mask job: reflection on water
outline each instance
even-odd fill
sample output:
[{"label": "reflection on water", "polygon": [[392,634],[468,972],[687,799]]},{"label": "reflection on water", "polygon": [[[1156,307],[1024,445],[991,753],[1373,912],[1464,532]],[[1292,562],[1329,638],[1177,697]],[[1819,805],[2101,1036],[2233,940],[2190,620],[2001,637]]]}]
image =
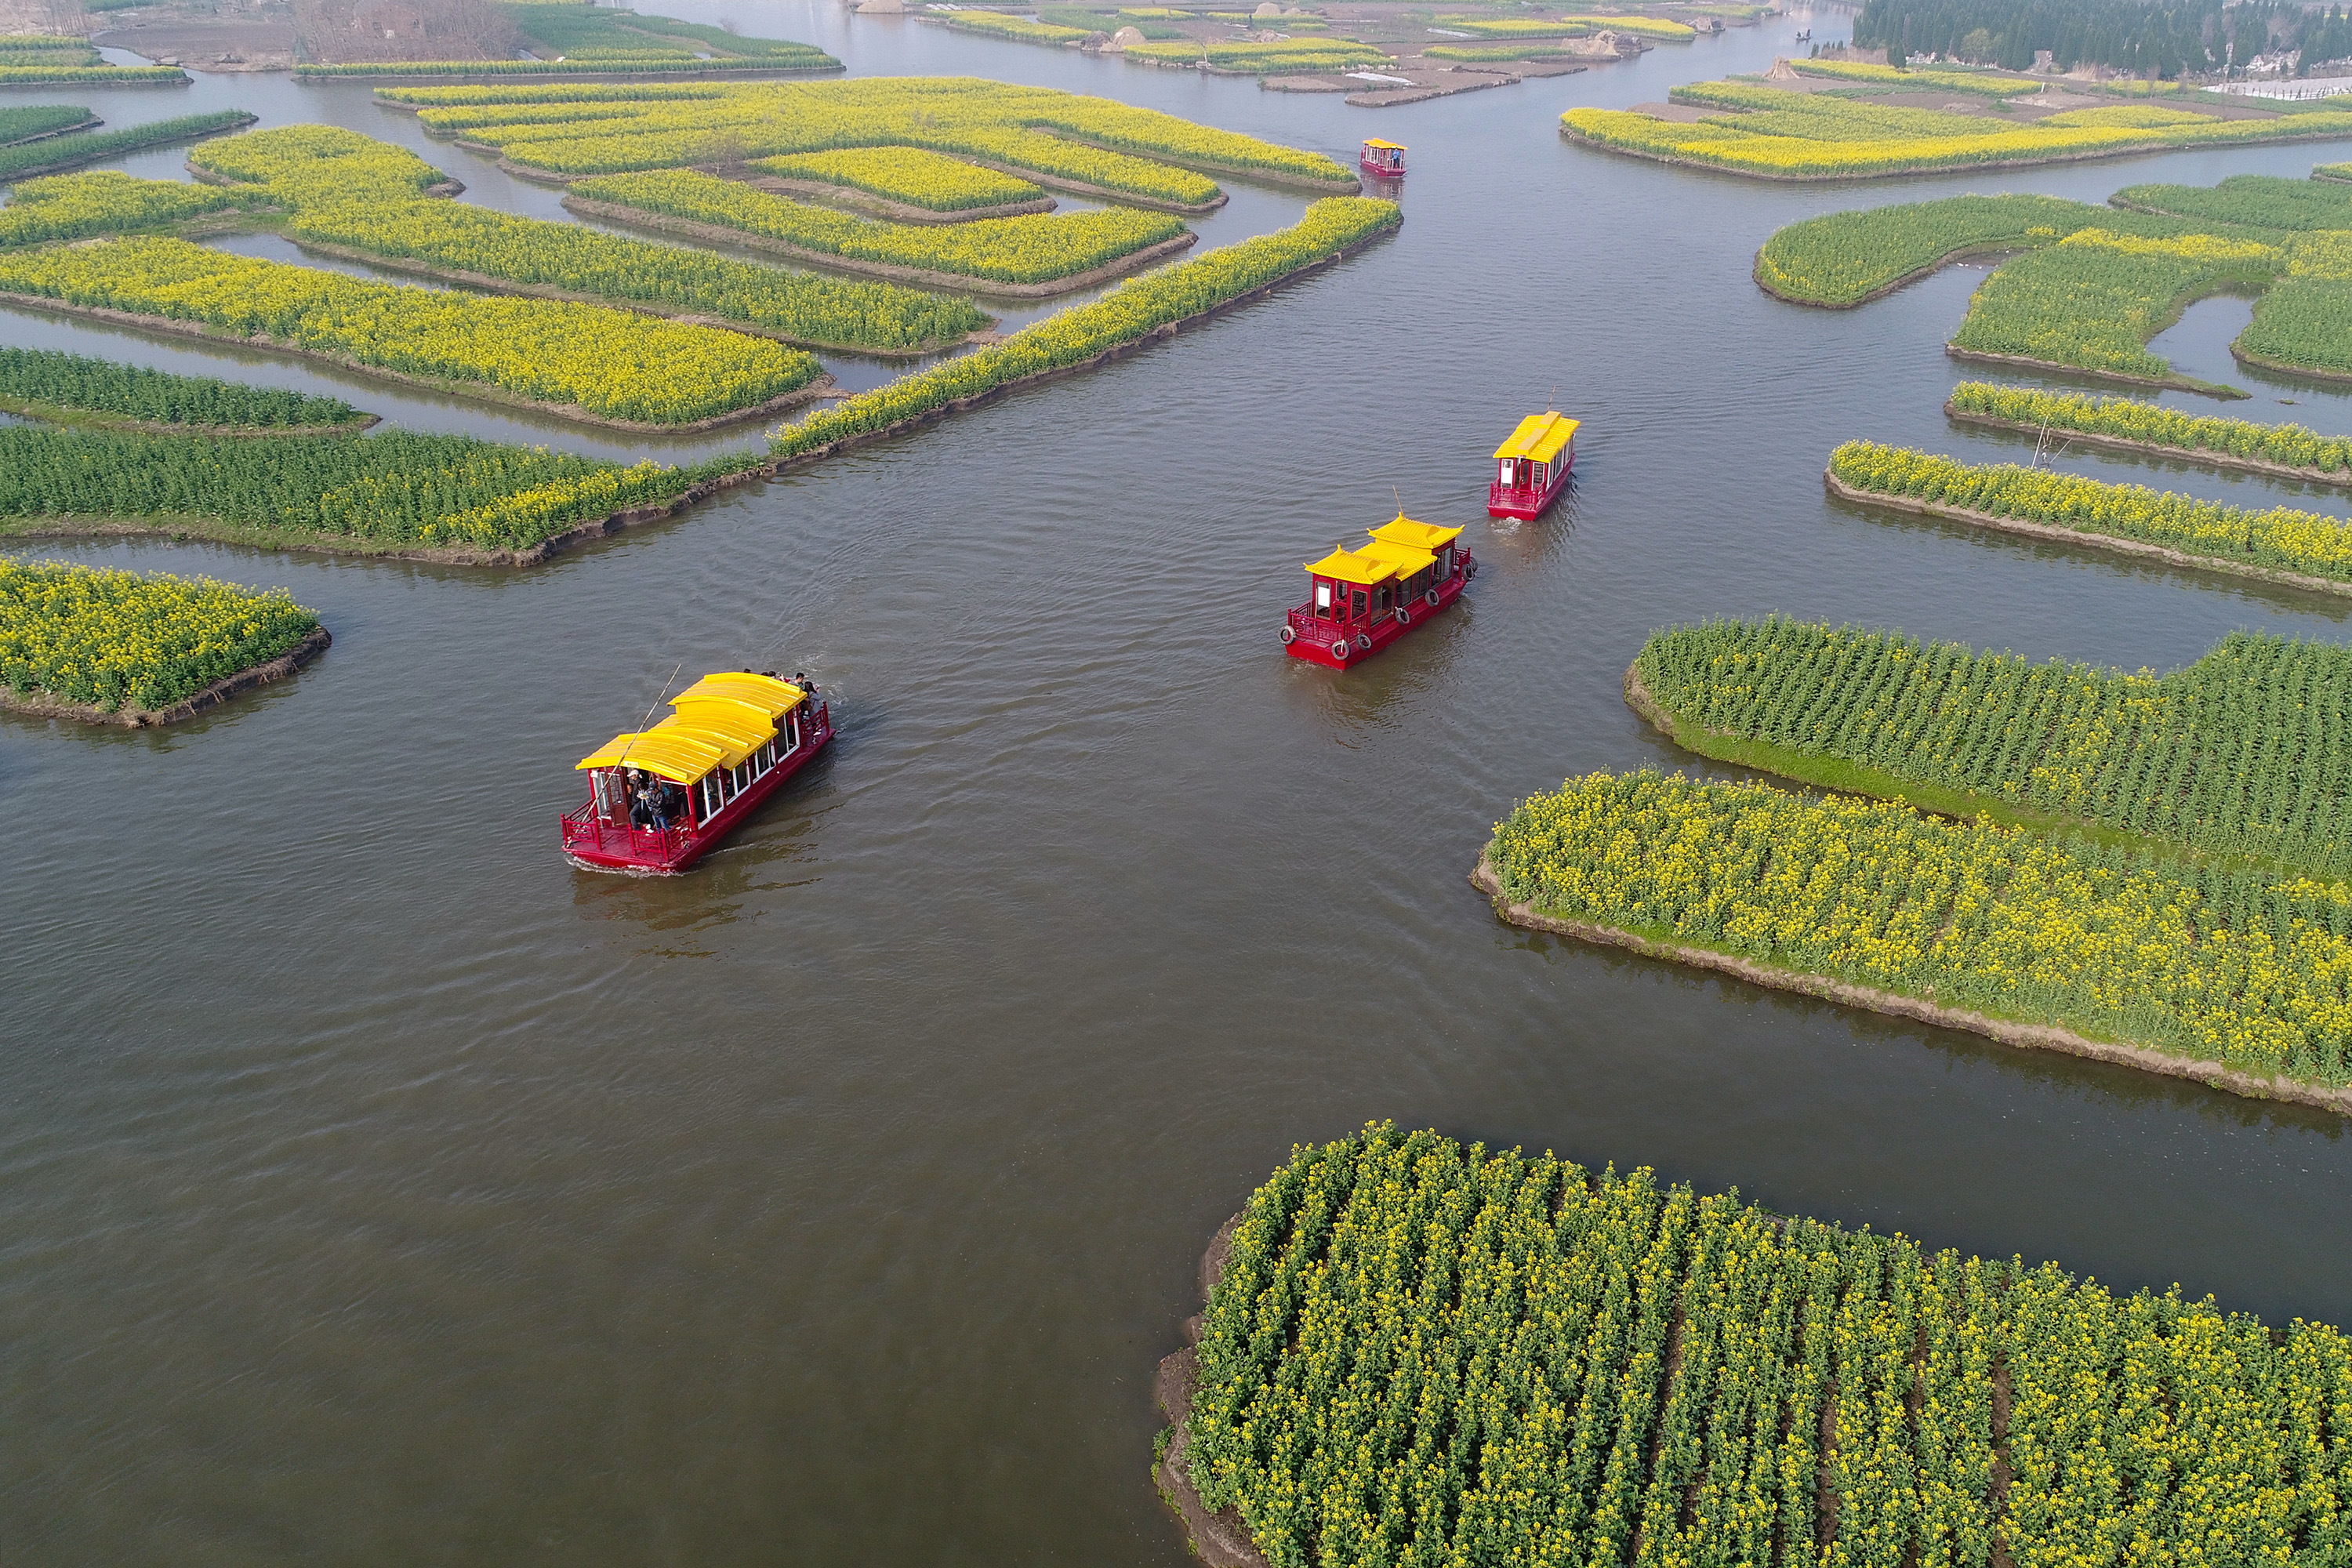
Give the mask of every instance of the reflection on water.
[{"label": "reflection on water", "polygon": [[[745,28],[816,41],[863,72],[968,72],[1098,91],[1346,157],[1374,127],[1413,146],[1408,221],[1396,238],[1198,332],[523,571],[475,572],[147,541],[11,542],[10,552],[285,584],[333,628],[335,647],[300,675],[163,734],[0,718],[0,788],[14,809],[0,939],[11,959],[1,1068],[0,1549],[14,1563],[1181,1563],[1184,1547],[1149,1483],[1151,1365],[1175,1342],[1202,1242],[1297,1141],[1382,1117],[1742,1190],[1772,1205],[2202,1295],[2272,1315],[2352,1321],[2341,1122],[1748,987],[1500,926],[1465,876],[1512,801],[1591,768],[1696,768],[1624,706],[1623,668],[1656,626],[1775,610],[2131,668],[2179,666],[2238,626],[2340,638],[2346,605],[1826,501],[1820,470],[1837,442],[1860,436],[1989,461],[2020,446],[1945,420],[1949,339],[1982,272],[1954,268],[1851,313],[1785,306],[1749,283],[1755,247],[1798,216],[1978,188],[2101,199],[2125,183],[2304,171],[2343,147],[2244,149],[1855,187],[1752,185],[1564,146],[1562,108],[1632,102],[1790,51],[1794,17],[1598,70],[1382,112],[783,0]],[[574,872],[555,850],[579,756],[646,710],[678,665],[809,668],[835,700],[839,749],[691,876],[644,882]],[[1274,633],[1320,550],[1393,514],[1462,527],[1485,569],[1456,607],[1344,676],[1284,658]],[[336,394],[403,423],[629,457],[739,445],[596,437],[245,353],[9,312],[12,339]],[[234,105],[396,139],[467,181],[466,199],[552,218],[561,206],[345,85],[207,76],[177,93],[79,92],[114,124]],[[1485,518],[1486,453],[1556,383],[1584,447],[1568,502],[1528,525]],[[2267,505],[2295,488],[2072,452],[2068,468]],[[1203,246],[1280,226],[1302,201],[1238,184]],[[2226,373],[2227,300],[2174,328],[2221,347],[2158,350]],[[2352,429],[2344,391],[2313,392],[2293,412],[2319,429]]]}]

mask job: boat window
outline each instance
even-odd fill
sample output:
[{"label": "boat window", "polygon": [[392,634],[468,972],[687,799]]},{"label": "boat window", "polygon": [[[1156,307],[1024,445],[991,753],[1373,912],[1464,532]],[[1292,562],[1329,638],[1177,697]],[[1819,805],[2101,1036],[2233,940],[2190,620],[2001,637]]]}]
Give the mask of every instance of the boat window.
[{"label": "boat window", "polygon": [[1385,615],[1391,610],[1392,596],[1391,589],[1384,585],[1377,590],[1374,607],[1377,614]]},{"label": "boat window", "polygon": [[1366,613],[1368,601],[1365,590],[1359,588],[1352,591],[1350,596],[1350,612],[1352,617],[1360,617]]},{"label": "boat window", "polygon": [[796,750],[800,742],[797,710],[786,715],[786,724],[785,732],[787,739],[785,749],[787,755],[791,752]]},{"label": "boat window", "polygon": [[1514,467],[1512,460],[1507,458],[1500,460],[1498,484],[1508,489],[1512,484]]},{"label": "boat window", "polygon": [[1314,598],[1315,614],[1318,618],[1330,619],[1332,605],[1332,590],[1329,583],[1318,580],[1315,583]]}]

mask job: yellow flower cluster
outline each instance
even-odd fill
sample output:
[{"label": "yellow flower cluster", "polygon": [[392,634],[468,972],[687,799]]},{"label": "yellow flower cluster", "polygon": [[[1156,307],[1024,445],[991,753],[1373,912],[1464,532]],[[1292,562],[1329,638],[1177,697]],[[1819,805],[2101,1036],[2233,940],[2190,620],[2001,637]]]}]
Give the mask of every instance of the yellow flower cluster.
[{"label": "yellow flower cluster", "polygon": [[1976,93],[1996,98],[2027,95],[2040,90],[2042,83],[1994,74],[1958,70],[1909,69],[1861,61],[1805,59],[1790,61],[1799,74],[1896,88],[1932,89]]},{"label": "yellow flower cluster", "polygon": [[1045,195],[1042,188],[1027,181],[929,151],[905,147],[875,147],[778,156],[759,161],[753,166],[761,172],[786,178],[834,184],[862,191],[907,205],[944,213],[1034,201]]},{"label": "yellow flower cluster", "polygon": [[836,258],[845,264],[920,268],[982,280],[1027,283],[1063,279],[1185,234],[1184,225],[1173,216],[1122,207],[1064,214],[1035,214],[947,225],[918,225],[870,219],[787,199],[734,182],[688,170],[594,177],[573,184],[576,196],[741,231]]},{"label": "yellow flower cluster", "polygon": [[1327,70],[1342,71],[1388,63],[1391,58],[1379,48],[1349,40],[1309,37],[1271,42],[1218,42],[1171,41],[1127,46],[1123,57],[1132,62],[1185,65],[1198,62],[1216,70],[1265,74],[1289,74]]},{"label": "yellow flower cluster", "polygon": [[[968,79],[879,78],[855,80],[675,88],[572,86],[379,89],[379,96],[419,108],[427,124],[498,146],[514,163],[571,174],[616,173],[742,161],[786,153],[893,145],[921,148],[1172,201],[1201,203],[1215,197],[1213,182],[1160,159],[1244,175],[1261,171],[1345,187],[1354,177],[1329,158],[1103,99]],[[585,110],[570,122],[537,118],[505,119],[510,110],[536,117],[561,104]]]},{"label": "yellow flower cluster", "polygon": [[677,425],[757,405],[811,381],[818,368],[813,356],[769,341],[728,331],[656,321],[601,307],[388,286],[330,272],[214,251],[173,238],[130,238],[37,252],[0,253],[0,289],[207,325],[234,336],[336,356],[363,366],[453,383],[478,384],[529,402],[578,407],[596,417]]},{"label": "yellow flower cluster", "polygon": [[445,176],[407,152],[337,127],[301,126],[250,133],[200,148],[190,162],[223,178],[252,183],[275,205],[294,214],[286,229],[298,242],[321,244],[508,283],[547,286],[743,323],[803,344],[902,352],[950,344],[989,322],[971,304],[889,284],[852,282],[732,260],[700,250],[617,237],[574,224],[552,223],[421,195]]},{"label": "yellow flower cluster", "polygon": [[1171,322],[1194,316],[1393,228],[1402,220],[1397,204],[1366,197],[1320,199],[1289,229],[1247,240],[1124,282],[1099,300],[1055,314],[1003,340],[853,396],[771,433],[772,450],[787,458],[915,418],[1032,375],[1079,363]]},{"label": "yellow flower cluster", "polygon": [[[1729,83],[1706,83],[1675,90],[1676,100],[1738,110],[1686,124],[1637,112],[1582,108],[1563,115],[1564,134],[1593,145],[1767,177],[1817,179],[1853,177],[1991,163],[2024,163],[2135,150],[2298,138],[2352,129],[2352,112],[2325,110],[2272,120],[2226,120],[2200,113],[2183,119],[2127,106],[2078,111],[2028,123],[1994,126],[1979,117],[1937,114]],[[2116,117],[2166,115],[2163,124]]]},{"label": "yellow flower cluster", "polygon": [[1057,26],[1001,13],[980,10],[961,10],[933,17],[950,28],[1027,42],[1058,44],[1077,42],[1092,35],[1089,29]]},{"label": "yellow flower cluster", "polygon": [[1858,489],[2094,533],[2158,543],[2229,564],[2250,563],[2352,582],[2352,528],[2340,519],[2282,506],[2259,511],[2135,485],[2112,484],[2051,470],[2010,465],[1968,465],[1945,458],[1866,442],[1848,442],[1833,451],[1830,469],[1841,481]]},{"label": "yellow flower cluster", "polygon": [[0,208],[0,247],[166,226],[194,216],[250,204],[254,195],[171,181],[143,180],[113,170],[25,181],[15,186],[5,208]]},{"label": "yellow flower cluster", "polygon": [[1711,784],[1648,773],[1589,776],[1523,803],[1496,830],[1487,854],[1510,897],[1548,913],[1758,959],[1781,968],[1885,989],[1967,1009],[2057,1026],[2266,1074],[2337,1084],[2352,1081],[2352,887],[2157,864],[2113,851],[1979,823],[1946,823],[1889,803],[1799,795],[1762,784]]},{"label": "yellow flower cluster", "polygon": [[157,710],[184,700],[206,686],[285,653],[319,626],[317,616],[297,605],[283,589],[257,592],[214,581],[0,558],[0,683],[20,695],[42,694],[110,712],[126,705]]},{"label": "yellow flower cluster", "polygon": [[2254,460],[2337,474],[2352,473],[2352,437],[2325,436],[2297,424],[2267,424],[2209,416],[2197,416],[2126,397],[2098,397],[1969,381],[1955,387],[1949,403],[1956,411],[1980,415],[2024,428],[2108,436],[2188,453]]},{"label": "yellow flower cluster", "polygon": [[[2342,1538],[2352,1491],[2340,1455],[2352,1405],[2352,1347],[2336,1329],[2296,1321],[2277,1338],[2257,1321],[2171,1294],[2122,1298],[2055,1269],[1960,1256],[1658,1184],[1646,1168],[1622,1174],[1373,1123],[1354,1139],[1297,1149],[1249,1201],[1203,1319],[1188,1454],[1191,1479],[1210,1509],[1235,1506],[1266,1561],[1453,1568],[1472,1564],[1718,1568],[1776,1563],[1820,1568],[1983,1568],[2000,1543],[2021,1568],[2318,1562]],[[2014,1472],[2004,1499],[1995,1486],[1997,1452]]]}]

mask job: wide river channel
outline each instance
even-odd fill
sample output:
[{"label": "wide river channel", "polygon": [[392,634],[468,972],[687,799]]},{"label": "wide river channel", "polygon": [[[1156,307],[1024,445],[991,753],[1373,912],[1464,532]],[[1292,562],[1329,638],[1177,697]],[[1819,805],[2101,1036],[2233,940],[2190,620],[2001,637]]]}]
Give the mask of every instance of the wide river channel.
[{"label": "wide river channel", "polygon": [[[1353,260],[1100,373],[1055,384],[526,571],[454,570],[162,542],[11,541],[9,552],[287,585],[336,639],[299,677],[163,733],[1,718],[0,1558],[16,1564],[1181,1564],[1185,1546],[1150,1483],[1153,1363],[1178,1344],[1203,1242],[1291,1147],[1384,1119],[1741,1191],[1775,1206],[2286,1316],[2352,1322],[2352,1143],[2340,1119],[1874,1017],[1502,926],[1465,878],[1513,801],[1588,770],[1694,766],[1624,707],[1621,675],[1653,627],[1777,610],[2128,667],[2176,668],[2237,626],[2341,639],[2347,605],[1843,508],[1822,494],[1828,451],[1858,436],[1994,458],[2023,448],[1946,426],[1947,340],[1982,272],[1960,268],[1845,314],[1780,305],[1750,282],[1754,249],[1780,224],[1832,209],[2003,188],[2099,199],[2127,183],[2305,172],[2352,145],[2292,145],[1843,187],[1763,185],[1580,151],[1556,134],[1565,107],[1633,103],[1791,51],[1802,15],[1584,74],[1382,111],[793,3],[747,10],[673,0],[667,9],[824,45],[860,74],[967,73],[1104,93],[1346,158],[1369,133],[1411,144],[1402,232]],[[578,756],[642,716],[674,674],[746,665],[816,674],[842,727],[835,752],[694,875],[653,882],[575,872],[555,844]],[[1458,525],[1485,567],[1461,608],[1344,677],[1282,657],[1275,635],[1313,559],[1396,510]],[[622,454],[719,450],[750,437],[635,444],[158,339],[5,313],[5,339],[338,393],[397,422]],[[552,216],[556,203],[342,86],[229,75],[176,92],[80,93],[117,125],[221,105],[354,126],[425,150],[484,201]],[[1484,518],[1486,452],[1554,393],[1585,424],[1572,504],[1532,525]],[[2352,399],[2237,371],[2225,353],[2247,304],[2199,305],[2158,350],[2257,395],[2231,412],[2352,431]],[[2072,454],[2063,468],[2341,512],[2340,497]],[[1293,222],[1303,199],[1233,183],[1204,247]]]}]

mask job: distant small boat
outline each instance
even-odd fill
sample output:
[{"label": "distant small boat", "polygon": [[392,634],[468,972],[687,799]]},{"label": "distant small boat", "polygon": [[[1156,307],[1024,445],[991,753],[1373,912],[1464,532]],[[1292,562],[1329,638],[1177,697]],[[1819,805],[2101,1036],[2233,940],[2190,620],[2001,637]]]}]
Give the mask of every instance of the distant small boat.
[{"label": "distant small boat", "polygon": [[1363,142],[1360,156],[1360,165],[1364,174],[1378,178],[1402,178],[1406,172],[1404,155],[1407,149],[1404,145],[1379,139],[1368,139]]},{"label": "distant small boat", "polygon": [[592,777],[589,801],[562,819],[562,850],[579,868],[665,876],[686,870],[815,756],[832,738],[828,704],[818,699],[814,683],[787,682],[772,674],[731,671],[709,674],[673,700],[673,713],[647,731],[621,734],[575,764]]},{"label": "distant small boat", "polygon": [[1556,500],[1574,464],[1573,437],[1581,422],[1554,412],[1528,416],[1494,454],[1496,476],[1490,482],[1488,510],[1491,517],[1532,520]]},{"label": "distant small boat", "polygon": [[1433,616],[1458,597],[1478,566],[1467,549],[1456,543],[1463,529],[1438,527],[1399,514],[1393,521],[1368,531],[1370,542],[1351,550],[1342,544],[1320,561],[1305,564],[1312,579],[1310,600],[1289,612],[1279,637],[1290,656],[1340,669],[1373,653]]}]

